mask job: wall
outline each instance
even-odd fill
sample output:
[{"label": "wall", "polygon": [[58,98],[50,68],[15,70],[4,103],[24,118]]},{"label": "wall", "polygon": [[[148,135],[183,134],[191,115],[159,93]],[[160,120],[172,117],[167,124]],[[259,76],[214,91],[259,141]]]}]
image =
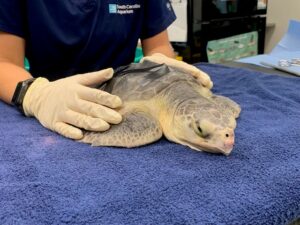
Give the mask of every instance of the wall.
[{"label": "wall", "polygon": [[300,20],[300,0],[268,0],[268,4],[267,23],[268,24],[274,26],[267,26],[265,46],[265,53],[269,53],[272,49],[280,40],[284,34],[287,30],[288,26],[288,22],[291,18],[292,19]]}]

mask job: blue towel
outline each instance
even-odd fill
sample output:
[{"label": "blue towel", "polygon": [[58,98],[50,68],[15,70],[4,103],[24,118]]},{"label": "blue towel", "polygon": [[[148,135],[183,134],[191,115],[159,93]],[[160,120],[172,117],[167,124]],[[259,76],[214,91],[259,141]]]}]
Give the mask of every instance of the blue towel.
[{"label": "blue towel", "polygon": [[0,102],[0,224],[20,224],[24,225],[55,224],[95,224],[134,225],[157,224],[161,225],[176,224],[220,224],[225,225],[244,224],[283,225],[300,217],[300,77],[283,77],[265,74],[244,69],[239,69],[207,64],[197,64],[198,67],[210,74],[215,84],[213,89],[215,93],[230,97],[241,105],[242,110],[236,131],[236,144],[231,156],[216,155],[192,150],[187,147],[172,143],[163,138],[156,143],[133,149],[105,147],[94,147],[67,139],[42,127],[34,118],[26,118],[9,105]]}]

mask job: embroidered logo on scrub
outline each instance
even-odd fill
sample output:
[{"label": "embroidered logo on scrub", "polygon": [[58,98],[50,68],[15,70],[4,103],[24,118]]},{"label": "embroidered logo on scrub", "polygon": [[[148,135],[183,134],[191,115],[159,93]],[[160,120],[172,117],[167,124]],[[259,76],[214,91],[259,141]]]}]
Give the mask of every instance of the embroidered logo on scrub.
[{"label": "embroidered logo on scrub", "polygon": [[172,2],[168,1],[166,4],[166,5],[169,11],[172,11],[172,3],[182,3],[182,0],[176,0],[178,1],[175,0],[170,1]]},{"label": "embroidered logo on scrub", "polygon": [[130,4],[125,5],[113,4],[109,4],[109,13],[112,14],[122,14],[120,15],[127,14],[133,14],[135,11],[136,10],[141,8],[141,5],[140,4],[136,4],[128,5]]}]

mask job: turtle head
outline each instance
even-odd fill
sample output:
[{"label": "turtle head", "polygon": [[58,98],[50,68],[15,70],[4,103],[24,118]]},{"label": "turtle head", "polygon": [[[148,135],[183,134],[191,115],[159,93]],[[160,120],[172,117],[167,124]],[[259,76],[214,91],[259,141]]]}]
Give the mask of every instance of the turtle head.
[{"label": "turtle head", "polygon": [[216,103],[203,99],[201,100],[197,99],[195,100],[188,100],[178,105],[174,113],[172,124],[173,129],[169,138],[178,143],[189,146],[193,149],[200,151],[205,151],[213,153],[221,153],[227,155],[231,154],[234,144],[234,129],[236,125],[235,118],[233,114],[220,109]]}]

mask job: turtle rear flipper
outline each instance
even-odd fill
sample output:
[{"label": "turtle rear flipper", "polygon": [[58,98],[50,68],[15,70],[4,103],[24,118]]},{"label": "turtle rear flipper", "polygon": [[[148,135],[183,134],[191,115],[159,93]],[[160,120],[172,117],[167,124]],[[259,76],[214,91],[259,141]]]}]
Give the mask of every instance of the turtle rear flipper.
[{"label": "turtle rear flipper", "polygon": [[136,112],[123,115],[123,120],[120,124],[116,125],[112,125],[110,129],[104,132],[92,132],[86,131],[83,138],[79,141],[86,143],[90,143],[93,146],[107,146],[130,147],[134,147],[151,143],[161,138],[162,134],[162,130],[157,120],[150,115],[143,112]]}]

